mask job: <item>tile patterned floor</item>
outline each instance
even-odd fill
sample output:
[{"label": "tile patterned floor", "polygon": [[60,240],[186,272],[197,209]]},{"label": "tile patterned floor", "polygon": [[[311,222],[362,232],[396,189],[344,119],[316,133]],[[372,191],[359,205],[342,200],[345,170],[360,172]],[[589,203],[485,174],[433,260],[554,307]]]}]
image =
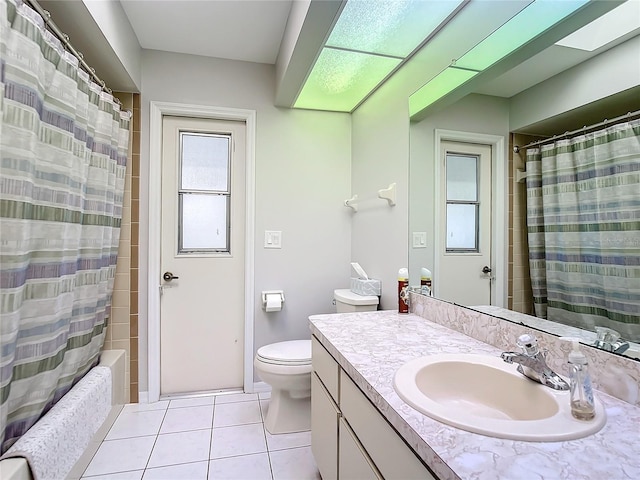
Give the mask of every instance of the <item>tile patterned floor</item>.
[{"label": "tile patterned floor", "polygon": [[249,480],[321,480],[310,448],[311,432],[271,435],[265,430],[263,421],[268,407],[269,398],[268,394],[232,394],[157,402],[153,404],[130,404],[125,406],[82,476],[83,480],[209,480],[226,479]]}]

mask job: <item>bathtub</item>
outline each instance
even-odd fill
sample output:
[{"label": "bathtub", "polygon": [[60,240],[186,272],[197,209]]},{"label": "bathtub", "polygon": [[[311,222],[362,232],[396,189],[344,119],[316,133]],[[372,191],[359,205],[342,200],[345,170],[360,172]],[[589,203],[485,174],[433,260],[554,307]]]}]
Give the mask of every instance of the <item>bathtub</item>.
[{"label": "bathtub", "polygon": [[[77,460],[66,479],[79,479],[111,427],[127,400],[125,396],[125,350],[106,350],[101,353],[99,366],[108,367],[111,372],[112,387],[111,392],[111,408],[105,421],[92,438],[84,452]],[[34,480],[26,458],[8,458],[0,461],[0,479],[5,480]]]}]

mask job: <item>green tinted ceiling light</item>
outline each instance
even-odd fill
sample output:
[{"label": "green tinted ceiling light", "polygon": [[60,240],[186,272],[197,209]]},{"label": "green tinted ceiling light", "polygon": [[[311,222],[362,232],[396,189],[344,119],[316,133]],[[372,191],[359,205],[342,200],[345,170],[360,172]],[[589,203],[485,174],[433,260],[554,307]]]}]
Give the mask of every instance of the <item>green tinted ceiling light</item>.
[{"label": "green tinted ceiling light", "polygon": [[411,117],[416,114],[465,83],[476,75],[512,53],[585,5],[590,0],[535,0],[444,70],[410,96],[409,101],[409,108]]},{"label": "green tinted ceiling light", "polygon": [[361,100],[391,73],[401,63],[400,59],[329,48],[324,47],[295,104],[295,108],[317,109],[324,110],[349,112],[353,110]]},{"label": "green tinted ceiling light", "polygon": [[516,15],[456,61],[456,67],[466,68],[480,71],[487,68],[522,46],[577,10],[588,2],[588,0],[537,0]]},{"label": "green tinted ceiling light", "polygon": [[362,0],[348,0],[312,69],[293,107],[298,108],[351,112],[410,56],[424,40],[429,37],[464,0],[386,0],[382,1]]},{"label": "green tinted ceiling light", "polygon": [[456,0],[348,0],[326,44],[328,46],[405,58],[455,10],[462,1]]}]

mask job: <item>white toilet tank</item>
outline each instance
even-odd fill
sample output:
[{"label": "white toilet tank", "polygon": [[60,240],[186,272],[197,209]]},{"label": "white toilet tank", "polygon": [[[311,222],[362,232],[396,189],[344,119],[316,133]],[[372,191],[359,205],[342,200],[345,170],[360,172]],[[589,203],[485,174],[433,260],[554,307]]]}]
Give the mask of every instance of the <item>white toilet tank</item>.
[{"label": "white toilet tank", "polygon": [[334,291],[334,297],[336,305],[336,312],[339,313],[359,312],[368,311],[374,311],[378,309],[379,297],[375,296],[365,296],[354,293],[349,289],[338,289]]}]

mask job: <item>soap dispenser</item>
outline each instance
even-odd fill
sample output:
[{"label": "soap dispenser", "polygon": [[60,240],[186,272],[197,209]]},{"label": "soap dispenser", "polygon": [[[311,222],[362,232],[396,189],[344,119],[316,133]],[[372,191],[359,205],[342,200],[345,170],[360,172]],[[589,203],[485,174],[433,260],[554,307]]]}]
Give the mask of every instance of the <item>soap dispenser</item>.
[{"label": "soap dispenser", "polygon": [[570,403],[572,416],[580,420],[592,420],[595,416],[595,409],[593,393],[590,376],[588,370],[588,363],[587,358],[580,349],[579,339],[575,338],[569,338],[563,337],[563,340],[572,341],[572,350],[568,356],[568,362],[570,366]]}]

